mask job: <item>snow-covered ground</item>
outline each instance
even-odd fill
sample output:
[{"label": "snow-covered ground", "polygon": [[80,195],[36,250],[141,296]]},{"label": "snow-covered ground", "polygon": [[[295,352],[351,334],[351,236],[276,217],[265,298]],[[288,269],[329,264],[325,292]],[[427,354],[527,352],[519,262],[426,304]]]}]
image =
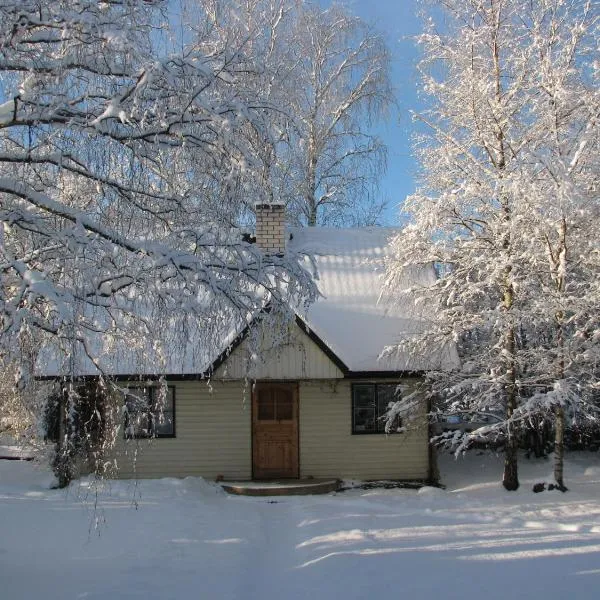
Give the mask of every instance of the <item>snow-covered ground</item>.
[{"label": "snow-covered ground", "polygon": [[[498,483],[502,466],[500,458],[473,455],[459,461],[444,457],[440,465],[448,489],[349,491],[332,495],[279,498],[251,498],[226,496],[219,488],[200,479],[113,482],[96,507],[87,480],[64,491],[47,489],[52,477],[30,462],[0,461],[0,597],[7,600],[212,599],[381,599],[385,598],[486,600],[503,599],[598,599],[600,591],[600,454],[570,454],[566,466],[568,492],[531,493],[532,484],[550,476],[550,461],[521,461],[522,488],[516,493],[504,492]],[[94,516],[103,520],[95,530]]]}]

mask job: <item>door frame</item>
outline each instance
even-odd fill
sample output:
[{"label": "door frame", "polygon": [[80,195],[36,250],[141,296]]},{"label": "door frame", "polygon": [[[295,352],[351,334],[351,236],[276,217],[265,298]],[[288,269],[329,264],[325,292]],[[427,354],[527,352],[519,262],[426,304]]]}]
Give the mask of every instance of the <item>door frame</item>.
[{"label": "door frame", "polygon": [[[286,387],[292,390],[293,401],[295,420],[294,418],[296,428],[294,441],[296,448],[296,463],[295,468],[297,475],[287,478],[282,479],[300,479],[300,429],[299,406],[299,384],[297,381],[275,380],[261,380],[254,382],[252,389],[251,400],[251,468],[252,480],[256,480],[255,469],[255,453],[256,445],[255,420],[257,408],[256,403],[257,391],[262,387]],[[276,477],[272,480],[280,479]]]}]

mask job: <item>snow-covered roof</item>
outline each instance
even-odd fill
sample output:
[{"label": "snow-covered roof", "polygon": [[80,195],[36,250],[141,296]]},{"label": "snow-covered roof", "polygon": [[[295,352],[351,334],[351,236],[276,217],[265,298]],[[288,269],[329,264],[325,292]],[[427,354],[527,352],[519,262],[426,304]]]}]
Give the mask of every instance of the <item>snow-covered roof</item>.
[{"label": "snow-covered roof", "polygon": [[[90,336],[87,341],[88,349],[103,372],[112,376],[150,376],[169,375],[200,376],[208,371],[218,352],[211,353],[205,343],[206,337],[200,327],[190,318],[188,323],[183,324],[179,318],[166,318],[160,332],[160,338],[154,343],[137,343],[130,337],[115,334]],[[100,374],[98,369],[77,344],[72,351],[63,345],[59,349],[51,343],[40,348],[36,368],[36,375],[43,377],[57,377],[72,372],[79,376],[94,376]],[[222,336],[223,346],[227,346],[234,342],[237,330],[231,326],[222,325],[222,330],[227,333]]]},{"label": "snow-covered roof", "polygon": [[[404,336],[416,333],[421,329],[425,318],[408,295],[402,303],[387,301],[383,292],[385,264],[391,239],[399,233],[401,229],[380,227],[341,229],[315,227],[291,229],[290,249],[311,256],[316,268],[317,284],[322,296],[305,311],[299,315],[314,332],[352,372],[417,371],[441,367],[452,362],[452,351],[433,350],[426,356],[410,356],[405,353],[392,353],[382,358],[381,353],[388,347],[394,346]],[[429,285],[435,281],[435,272],[432,266],[414,270],[406,281],[406,287]]]},{"label": "snow-covered roof", "polygon": [[[323,347],[345,373],[420,371],[455,364],[454,351],[433,350],[426,355],[412,356],[401,353],[392,353],[382,358],[382,351],[400,341],[403,336],[417,333],[422,326],[424,316],[418,313],[409,295],[401,302],[388,303],[383,292],[385,264],[391,240],[401,229],[376,227],[345,229],[315,227],[290,229],[289,250],[304,255],[306,268],[313,272],[321,297],[306,309],[296,309],[297,315],[314,340]],[[179,321],[164,325],[162,342],[154,347],[143,346],[137,349],[126,339],[106,341],[100,336],[90,348],[104,371],[113,375],[174,375],[197,376],[209,373],[227,358],[237,343],[244,339],[248,326],[223,322],[219,327],[222,349],[209,351],[205,346],[201,329],[191,320],[183,327]],[[38,374],[45,376],[58,376],[65,371],[65,359],[58,360],[55,348],[43,348],[40,357]],[[429,285],[436,279],[433,267],[415,269],[405,286]],[[86,356],[71,356],[67,360],[77,359],[76,372],[81,375],[96,375],[98,371]]]}]

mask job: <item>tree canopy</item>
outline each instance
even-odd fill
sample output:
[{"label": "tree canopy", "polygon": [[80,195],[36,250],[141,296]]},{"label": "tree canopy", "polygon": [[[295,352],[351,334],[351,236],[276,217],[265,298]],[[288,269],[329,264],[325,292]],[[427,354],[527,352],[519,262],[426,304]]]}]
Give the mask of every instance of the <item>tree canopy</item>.
[{"label": "tree canopy", "polygon": [[[253,29],[219,26],[221,2],[189,3],[180,14],[166,2],[133,0],[38,3],[39,1],[0,2],[2,102],[0,108],[0,217],[2,221],[0,315],[2,352],[13,351],[32,330],[70,348],[75,345],[93,362],[99,349],[89,340],[122,337],[133,343],[152,344],[167,319],[186,314],[202,325],[204,339],[221,344],[223,320],[242,320],[269,300],[282,301],[292,295],[312,296],[310,277],[292,257],[264,256],[235,229],[246,199],[262,200],[263,163],[252,142],[258,136],[268,146],[274,130],[282,127],[281,112],[260,89],[265,64],[252,41],[265,22],[256,22]],[[186,19],[185,35],[178,29]]]},{"label": "tree canopy", "polygon": [[[418,38],[424,52],[420,70],[423,90],[429,99],[429,109],[415,116],[422,129],[415,146],[422,167],[419,190],[404,203],[411,222],[395,242],[396,256],[389,266],[389,285],[391,293],[410,264],[436,263],[440,276],[435,286],[419,291],[434,308],[419,339],[402,341],[417,353],[434,344],[457,344],[463,368],[450,373],[432,373],[430,377],[444,413],[460,413],[474,419],[492,413],[500,420],[461,438],[452,434],[451,441],[459,451],[478,440],[503,440],[506,453],[504,484],[509,490],[518,487],[516,447],[524,429],[549,420],[560,432],[564,418],[580,424],[583,416],[596,414],[594,400],[599,385],[597,323],[600,305],[598,293],[599,154],[598,15],[591,2],[493,0],[487,3],[451,0],[423,4],[434,7],[424,33]],[[562,486],[562,473],[556,472],[557,483]]]}]

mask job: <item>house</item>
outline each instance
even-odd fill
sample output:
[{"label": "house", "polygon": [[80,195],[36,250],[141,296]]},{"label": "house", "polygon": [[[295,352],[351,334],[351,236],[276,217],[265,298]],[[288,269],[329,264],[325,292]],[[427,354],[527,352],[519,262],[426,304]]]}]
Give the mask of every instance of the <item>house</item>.
[{"label": "house", "polygon": [[[212,357],[209,368],[192,366],[166,375],[167,390],[160,419],[152,408],[162,390],[150,381],[130,383],[131,394],[127,398],[127,420],[114,450],[119,477],[199,476],[237,480],[295,478],[329,478],[426,480],[431,477],[425,400],[414,422],[421,418],[422,427],[408,427],[396,422],[393,433],[386,434],[381,416],[398,393],[408,394],[419,388],[424,370],[437,366],[440,356],[415,357],[396,355],[380,359],[381,350],[398,340],[401,333],[415,332],[418,325],[412,306],[387,305],[380,300],[384,262],[390,239],[399,230],[391,228],[334,229],[312,228],[286,230],[283,206],[274,205],[257,206],[257,242],[266,252],[282,252],[286,243],[296,252],[305,253],[316,268],[316,281],[322,296],[306,309],[297,308],[295,317],[282,334],[263,327],[260,316],[250,323],[218,356]],[[432,269],[419,271],[419,283],[426,285],[436,277]]]}]

